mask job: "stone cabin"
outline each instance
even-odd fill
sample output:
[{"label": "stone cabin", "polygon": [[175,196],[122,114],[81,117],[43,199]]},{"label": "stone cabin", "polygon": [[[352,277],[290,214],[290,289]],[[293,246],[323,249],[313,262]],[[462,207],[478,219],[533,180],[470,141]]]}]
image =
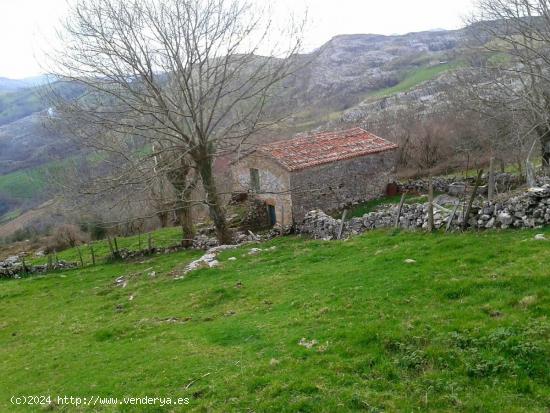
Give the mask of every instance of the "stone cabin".
[{"label": "stone cabin", "polygon": [[300,222],[308,211],[319,208],[329,213],[350,204],[378,198],[385,193],[388,184],[394,180],[394,175],[397,145],[359,128],[354,128],[349,130],[319,133],[264,145],[258,147],[235,162],[232,167],[235,192],[252,192],[266,203],[271,224],[287,225],[296,222]]}]

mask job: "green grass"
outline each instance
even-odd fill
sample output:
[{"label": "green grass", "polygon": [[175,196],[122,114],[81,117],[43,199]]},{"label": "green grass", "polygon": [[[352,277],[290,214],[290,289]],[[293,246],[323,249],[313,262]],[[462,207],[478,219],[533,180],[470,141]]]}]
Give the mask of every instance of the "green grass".
[{"label": "green grass", "polygon": [[0,224],[4,223],[16,218],[21,215],[21,210],[19,209],[15,209],[15,210],[8,212],[2,215],[0,215]]},{"label": "green grass", "polygon": [[[180,274],[184,265],[200,253],[184,252],[126,263],[117,263],[31,278],[0,282],[0,412],[43,411],[10,405],[11,395],[140,396],[190,397],[190,405],[184,408],[164,407],[52,407],[53,411],[330,412],[365,411],[410,412],[414,411],[477,412],[547,412],[550,405],[550,272],[547,243],[533,240],[534,231],[494,231],[456,235],[384,232],[374,232],[343,242],[308,241],[298,238],[281,238],[260,246],[277,248],[252,257],[246,254],[250,246],[220,254],[221,268],[198,270],[182,280],[173,280],[173,274]],[[123,275],[129,279],[126,289],[115,286],[114,279]],[[302,338],[319,341],[311,350],[298,344]],[[417,260],[413,265],[404,263],[407,258]]]},{"label": "green grass", "polygon": [[29,201],[33,201],[41,197],[48,188],[48,185],[55,186],[57,178],[62,177],[66,170],[72,163],[80,161],[78,156],[72,156],[63,160],[53,160],[42,165],[5,174],[0,176],[0,194],[4,195],[13,201],[22,202]]},{"label": "green grass", "polygon": [[0,175],[0,193],[8,195],[10,198],[22,201],[32,199],[43,190],[46,184],[46,179],[44,175],[45,170],[44,167],[39,167],[27,170],[18,171],[3,175]]},{"label": "green grass", "polygon": [[426,81],[430,80],[443,73],[458,67],[459,63],[454,62],[452,63],[446,63],[428,67],[424,67],[413,71],[407,74],[405,78],[395,86],[379,90],[368,95],[368,99],[377,99],[386,97],[407,91]]},{"label": "green grass", "polygon": [[[349,211],[346,218],[350,219],[356,217],[361,217],[365,214],[371,212],[375,210],[382,205],[395,204],[399,204],[401,198],[401,194],[393,196],[388,196],[359,204]],[[412,195],[406,195],[405,199],[405,203],[409,204],[426,202],[427,197]]]}]

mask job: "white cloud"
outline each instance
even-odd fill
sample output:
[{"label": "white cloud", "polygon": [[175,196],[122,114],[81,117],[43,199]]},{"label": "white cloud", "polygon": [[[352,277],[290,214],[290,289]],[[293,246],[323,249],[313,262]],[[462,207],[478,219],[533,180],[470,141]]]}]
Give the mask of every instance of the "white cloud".
[{"label": "white cloud", "polygon": [[66,9],[66,0],[0,0],[0,76],[18,78],[40,74],[43,70],[38,62],[43,59],[43,52],[48,50],[55,38],[55,31],[59,25],[59,20]]}]

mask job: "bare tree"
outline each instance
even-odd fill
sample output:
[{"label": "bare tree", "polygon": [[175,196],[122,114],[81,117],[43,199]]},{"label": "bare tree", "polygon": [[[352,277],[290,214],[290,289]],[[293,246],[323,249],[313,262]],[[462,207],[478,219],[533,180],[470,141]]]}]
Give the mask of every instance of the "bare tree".
[{"label": "bare tree", "polygon": [[[268,14],[256,9],[247,0],[79,0],[73,6],[62,33],[63,49],[55,58],[55,72],[59,78],[84,85],[88,92],[79,99],[58,104],[58,111],[79,126],[78,137],[88,146],[112,153],[132,167],[125,170],[140,171],[144,177],[150,174],[150,158],[159,157],[164,159],[161,171],[173,177],[174,171],[191,166],[200,179],[211,218],[215,225],[220,243],[230,242],[231,238],[213,169],[214,158],[234,151],[257,131],[270,125],[269,105],[281,82],[294,72],[293,57],[301,48],[300,33],[301,24],[291,24],[283,31],[277,31]],[[179,178],[171,180],[183,195],[189,183],[182,184],[182,173],[175,173]],[[154,147],[153,153],[146,153],[140,158],[130,156],[143,147]],[[189,201],[182,198],[179,209]]]},{"label": "bare tree", "polygon": [[505,107],[509,112],[528,120],[530,124],[524,135],[534,132],[540,143],[543,167],[548,170],[550,161],[550,0],[477,0],[478,12],[471,20],[471,34],[474,41],[473,45],[478,56],[474,65],[477,77],[475,91],[479,99],[488,108],[499,110]]}]

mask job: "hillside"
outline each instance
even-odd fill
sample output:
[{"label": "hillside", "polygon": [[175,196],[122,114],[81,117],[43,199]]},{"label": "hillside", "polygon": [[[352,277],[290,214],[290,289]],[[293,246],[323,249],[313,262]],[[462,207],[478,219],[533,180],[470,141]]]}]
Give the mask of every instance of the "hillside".
[{"label": "hillside", "polygon": [[0,77],[0,92],[12,92],[35,87],[41,86],[51,81],[51,77],[47,75],[39,75],[37,76],[29,77],[21,79],[13,79],[2,77]]},{"label": "hillside", "polygon": [[[364,34],[337,36],[310,55],[302,57],[313,62],[296,75],[292,87],[296,106],[309,108],[297,113],[294,119],[313,122],[325,119],[333,112],[340,112],[353,108],[365,100],[387,97],[400,92],[413,89],[423,83],[436,78],[453,67],[463,57],[462,44],[465,34],[465,30],[455,31],[430,31],[397,36],[388,36]],[[335,116],[329,116],[328,120],[334,120]]]},{"label": "hillside", "polygon": [[[31,394],[85,397],[189,397],[189,405],[182,408],[167,407],[93,406],[92,411],[296,411],[309,412],[364,411],[468,411],[506,412],[546,412],[550,403],[550,330],[549,269],[545,262],[548,244],[533,240],[534,231],[497,231],[456,235],[378,232],[343,242],[310,241],[290,237],[221,253],[219,268],[197,270],[181,280],[174,279],[199,252],[192,251],[146,258],[129,263],[114,263],[27,279],[0,281],[2,308],[0,362],[0,411],[28,411],[28,406],[9,405],[10,396]],[[89,407],[49,406],[56,411],[88,411]],[[258,255],[248,255],[252,246],[264,249]]]}]

